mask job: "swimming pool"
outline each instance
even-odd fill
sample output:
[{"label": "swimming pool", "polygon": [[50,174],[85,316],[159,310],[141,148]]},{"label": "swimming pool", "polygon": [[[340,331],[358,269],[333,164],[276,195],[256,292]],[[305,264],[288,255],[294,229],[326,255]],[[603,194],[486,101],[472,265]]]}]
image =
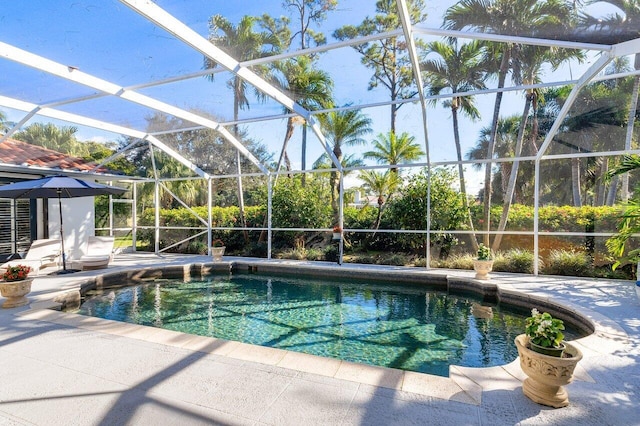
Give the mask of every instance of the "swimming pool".
[{"label": "swimming pool", "polygon": [[[89,292],[78,313],[109,319],[157,327],[193,334],[214,337],[368,364],[446,376],[450,365],[485,367],[509,363],[518,356],[512,340],[523,331],[527,312],[520,312],[498,305],[489,306],[468,298],[457,296],[415,285],[386,285],[356,280],[342,281],[248,274],[214,275],[191,281],[163,279],[121,288]],[[568,330],[568,339],[579,333]]]}]

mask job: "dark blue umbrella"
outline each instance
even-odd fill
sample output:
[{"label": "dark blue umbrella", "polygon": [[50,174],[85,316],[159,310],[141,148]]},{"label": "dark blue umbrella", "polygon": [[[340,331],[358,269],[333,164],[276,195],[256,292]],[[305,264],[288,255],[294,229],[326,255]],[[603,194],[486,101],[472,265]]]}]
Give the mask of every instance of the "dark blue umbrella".
[{"label": "dark blue umbrella", "polygon": [[59,204],[61,244],[63,264],[63,273],[67,271],[65,257],[61,198],[71,198],[102,195],[119,195],[125,193],[126,189],[106,185],[62,175],[57,175],[38,179],[19,182],[3,186],[0,186],[0,198],[11,198],[15,199],[20,198],[32,199],[41,198],[58,198]]}]

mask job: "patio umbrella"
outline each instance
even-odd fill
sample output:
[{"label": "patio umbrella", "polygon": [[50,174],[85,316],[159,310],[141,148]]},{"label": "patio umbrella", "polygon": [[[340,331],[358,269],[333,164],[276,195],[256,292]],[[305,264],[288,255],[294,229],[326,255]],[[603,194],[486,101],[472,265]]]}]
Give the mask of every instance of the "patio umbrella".
[{"label": "patio umbrella", "polygon": [[76,272],[66,269],[61,198],[71,198],[102,195],[118,195],[124,193],[127,189],[104,185],[67,176],[61,175],[56,175],[33,180],[29,180],[15,183],[3,186],[0,186],[0,198],[11,198],[15,199],[22,198],[30,199],[41,198],[58,198],[59,203],[60,225],[60,232],[63,266],[61,273]]}]

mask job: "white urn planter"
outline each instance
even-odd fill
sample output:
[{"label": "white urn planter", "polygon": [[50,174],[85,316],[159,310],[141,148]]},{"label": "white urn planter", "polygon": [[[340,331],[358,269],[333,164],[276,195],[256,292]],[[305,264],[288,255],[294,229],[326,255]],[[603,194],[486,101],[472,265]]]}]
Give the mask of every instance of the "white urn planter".
[{"label": "white urn planter", "polygon": [[225,251],[226,246],[221,246],[223,247],[212,247],[211,249],[212,257],[214,261],[221,261]]},{"label": "white urn planter", "polygon": [[555,408],[566,407],[569,403],[568,393],[564,387],[573,380],[573,373],[577,364],[583,357],[581,350],[569,343],[565,342],[565,357],[556,357],[538,353],[528,348],[529,340],[525,333],[515,337],[515,342],[519,356],[521,369],[528,376],[523,383],[523,393],[534,402]]},{"label": "white urn planter", "polygon": [[476,274],[475,278],[481,280],[485,280],[489,279],[489,274],[492,270],[494,260],[482,260],[474,259],[473,264]]},{"label": "white urn planter", "polygon": [[31,285],[34,278],[28,278],[20,281],[4,281],[0,282],[0,294],[7,299],[5,301],[2,305],[2,308],[12,308],[27,305],[29,302],[26,296],[31,290]]}]

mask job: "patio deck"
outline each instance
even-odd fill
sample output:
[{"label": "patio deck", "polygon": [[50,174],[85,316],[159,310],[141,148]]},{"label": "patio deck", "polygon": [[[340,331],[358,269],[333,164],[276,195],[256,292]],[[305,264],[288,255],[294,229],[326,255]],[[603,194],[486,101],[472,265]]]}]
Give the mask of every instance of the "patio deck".
[{"label": "patio deck", "polygon": [[[56,292],[76,289],[85,278],[104,273],[105,269],[60,276],[39,276],[34,281],[30,306],[0,311],[0,360],[0,424],[82,424],[243,424],[304,425],[398,424],[503,425],[523,424],[640,425],[640,307],[632,282],[503,274],[492,274],[492,281],[501,287],[556,300],[588,316],[596,323],[596,333],[576,342],[585,355],[576,371],[576,379],[568,387],[571,403],[567,408],[554,409],[535,404],[522,394],[521,383],[523,376],[517,363],[487,369],[453,368],[451,378],[446,378],[359,365],[301,354],[61,313],[45,309]],[[107,271],[209,262],[206,256],[162,255],[138,253],[118,255]],[[315,267],[376,270],[381,267],[313,263]],[[472,276],[470,271],[447,271],[453,275]],[[290,264],[310,265],[306,262],[271,261]],[[404,268],[391,268],[401,274]]]}]

